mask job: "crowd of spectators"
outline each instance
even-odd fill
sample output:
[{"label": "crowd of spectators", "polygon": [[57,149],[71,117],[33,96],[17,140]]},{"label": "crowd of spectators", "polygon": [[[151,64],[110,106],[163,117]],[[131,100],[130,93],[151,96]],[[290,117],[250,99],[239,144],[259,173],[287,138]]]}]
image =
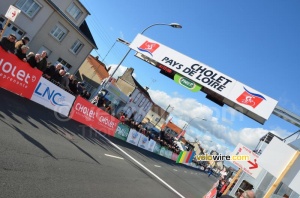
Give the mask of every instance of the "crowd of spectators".
[{"label": "crowd of spectators", "polygon": [[32,52],[29,52],[29,48],[28,44],[30,40],[26,35],[21,39],[17,41],[15,34],[11,34],[6,37],[2,37],[1,42],[0,40],[0,45],[3,49],[9,53],[13,53],[18,58],[24,62],[27,62],[32,68],[36,68],[43,72],[43,77],[47,79],[53,83],[59,86],[68,92],[74,95],[79,95],[88,100],[91,95],[84,86],[84,83],[78,81],[73,75],[69,73],[64,69],[63,65],[59,63],[55,65],[53,65],[47,60],[48,56],[46,51],[42,51],[41,54],[36,53]]},{"label": "crowd of spectators", "polygon": [[[46,51],[42,51],[41,54],[29,52],[28,42],[31,40],[26,36],[21,39],[17,41],[16,37],[13,33],[8,36],[2,38],[0,42],[0,46],[6,51],[14,54],[21,60],[28,63],[32,68],[36,68],[43,72],[43,77],[54,83],[70,93],[74,95],[79,95],[88,100],[91,95],[84,87],[84,83],[80,82],[75,78],[73,74],[66,72],[62,64],[58,63],[59,64],[53,65],[47,61],[48,56]],[[175,139],[162,131],[160,133],[154,132],[148,129],[138,122],[134,121],[134,116],[132,115],[129,119],[125,113],[122,112],[118,115],[115,116],[119,119],[122,119],[122,122],[132,128],[140,132],[151,139],[155,140],[163,146],[174,152],[179,154],[180,150],[178,146],[175,142]],[[112,109],[111,102],[104,99],[104,97],[99,97],[96,104],[98,107],[110,114],[112,114]]]}]

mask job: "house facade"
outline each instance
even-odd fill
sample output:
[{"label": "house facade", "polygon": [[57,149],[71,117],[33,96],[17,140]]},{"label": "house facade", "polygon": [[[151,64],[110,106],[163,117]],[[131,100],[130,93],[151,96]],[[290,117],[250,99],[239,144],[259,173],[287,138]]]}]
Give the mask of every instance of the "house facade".
[{"label": "house facade", "polygon": [[76,78],[80,81],[84,82],[85,84],[86,90],[90,92],[93,97],[96,93],[99,87],[103,80],[109,77],[109,74],[104,63],[99,60],[99,57],[95,57],[91,55],[88,55],[76,74]]},{"label": "house facade", "polygon": [[169,116],[169,112],[166,110],[165,110],[156,104],[153,104],[150,110],[146,115],[142,122],[146,124],[148,128],[152,128],[155,127],[159,129],[157,130],[161,130],[162,126],[166,121]]},{"label": "house facade", "polygon": [[28,36],[30,38],[29,47],[30,47],[29,52],[40,53],[44,50],[48,52],[48,62],[55,64],[59,62],[62,63],[67,71],[74,74],[92,50],[97,48],[96,44],[85,20],[88,15],[91,15],[86,8],[81,4],[79,0],[66,0],[62,1],[58,0],[13,0],[9,1],[1,1],[0,12],[0,24],[4,27],[7,21],[5,15],[10,5],[22,10],[14,22],[10,21],[3,35],[4,36],[8,35],[11,33],[15,34],[18,39],[20,39],[24,36]]},{"label": "house facade", "polygon": [[134,78],[132,75],[134,70],[132,69],[134,68],[128,68],[124,73],[123,75],[119,77],[115,83],[118,88],[126,95],[130,97],[130,99],[123,109],[128,118],[133,118],[136,122],[140,123],[144,119],[146,115],[149,111],[154,103],[151,99],[151,98],[148,92],[147,91],[147,87],[146,89],[141,86]]}]

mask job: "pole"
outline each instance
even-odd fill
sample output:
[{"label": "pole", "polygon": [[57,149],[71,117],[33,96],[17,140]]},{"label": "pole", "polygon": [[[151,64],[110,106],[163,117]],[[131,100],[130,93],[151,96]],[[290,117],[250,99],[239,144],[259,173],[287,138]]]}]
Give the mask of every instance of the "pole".
[{"label": "pole", "polygon": [[[183,27],[179,24],[175,23],[168,24],[162,23],[155,23],[157,24],[153,24],[145,28],[141,33],[142,34],[147,30],[152,27],[154,26],[161,25],[170,26],[174,28],[181,28]],[[122,59],[120,63],[117,66],[113,73],[110,75],[104,86],[108,83],[107,82],[110,82],[112,77],[116,72],[126,58],[131,51],[132,50],[130,47],[129,49],[125,55]]]},{"label": "pole", "polygon": [[6,23],[5,24],[1,33],[0,34],[0,39],[2,39],[2,36],[8,25],[10,21],[10,19],[7,19]]},{"label": "pole", "polygon": [[170,107],[170,103],[167,108],[164,112],[160,117],[159,119],[154,126],[155,128],[157,125],[161,120],[162,116],[166,113],[171,106]]},{"label": "pole", "polygon": [[271,196],[277,188],[280,183],[284,177],[293,165],[299,156],[300,155],[300,151],[296,151],[296,152],[293,157],[287,165],[279,176],[277,179],[276,177],[276,179],[267,192],[264,196],[264,198],[268,198],[271,197]]},{"label": "pole", "polygon": [[227,187],[226,189],[223,193],[223,195],[226,195],[227,194],[229,190],[237,179],[238,179],[239,175],[242,173],[242,169],[239,169],[236,174],[233,178],[230,183]]}]

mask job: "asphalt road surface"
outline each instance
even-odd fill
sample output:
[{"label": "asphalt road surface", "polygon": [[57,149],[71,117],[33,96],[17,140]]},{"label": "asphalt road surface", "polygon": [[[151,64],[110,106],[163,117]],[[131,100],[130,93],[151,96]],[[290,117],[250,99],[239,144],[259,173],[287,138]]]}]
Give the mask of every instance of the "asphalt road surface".
[{"label": "asphalt road surface", "polygon": [[40,105],[2,89],[0,89],[1,100],[0,107],[0,197],[7,198],[14,197],[21,198],[49,198],[68,197],[76,198],[109,197],[135,198],[162,197],[166,198],[170,197],[201,197],[208,192],[217,178],[209,177],[199,170],[179,164],[153,153],[144,150],[112,137],[104,136],[77,122],[59,117],[52,111],[47,109]]}]

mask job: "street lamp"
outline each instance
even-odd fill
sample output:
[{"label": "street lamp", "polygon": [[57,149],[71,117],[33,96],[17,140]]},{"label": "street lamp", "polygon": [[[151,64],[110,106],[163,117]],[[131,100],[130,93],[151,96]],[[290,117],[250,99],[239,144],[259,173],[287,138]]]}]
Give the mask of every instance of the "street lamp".
[{"label": "street lamp", "polygon": [[[163,23],[155,23],[157,24],[153,24],[144,29],[141,33],[142,34],[147,30],[152,27],[155,26],[160,25],[169,26],[175,28],[182,28],[182,26],[180,24],[176,23],[165,24]],[[131,51],[131,48],[129,48],[129,49],[125,55],[117,66],[115,70],[113,72],[109,77],[107,81],[108,82],[110,82],[112,77],[116,72],[123,62],[128,55]]]}]

